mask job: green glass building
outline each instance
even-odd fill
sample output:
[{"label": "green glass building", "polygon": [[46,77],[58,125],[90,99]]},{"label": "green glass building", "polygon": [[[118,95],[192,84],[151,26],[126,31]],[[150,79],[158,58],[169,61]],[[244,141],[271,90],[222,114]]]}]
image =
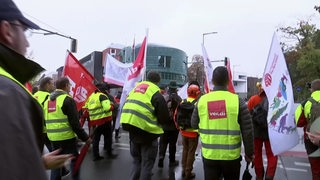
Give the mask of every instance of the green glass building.
[{"label": "green glass building", "polygon": [[[179,49],[160,45],[148,43],[147,47],[146,66],[146,72],[151,70],[155,70],[159,72],[161,76],[161,80],[160,85],[168,85],[171,80],[175,80],[179,86],[183,86],[187,81],[187,66],[188,58],[185,52]],[[133,52],[132,47],[127,47],[123,49],[123,59],[126,63],[131,62],[135,59],[138,54],[141,44],[140,44],[135,47]]]}]

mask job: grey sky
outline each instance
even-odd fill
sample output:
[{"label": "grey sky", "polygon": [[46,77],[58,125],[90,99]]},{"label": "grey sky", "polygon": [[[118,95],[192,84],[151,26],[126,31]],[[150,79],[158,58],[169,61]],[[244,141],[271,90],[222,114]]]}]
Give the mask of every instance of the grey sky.
[{"label": "grey sky", "polygon": [[[209,57],[213,60],[229,57],[231,61],[231,68],[237,71],[244,72],[248,75],[261,77],[265,66],[273,33],[280,26],[296,25],[299,20],[304,20],[311,17],[312,22],[318,22],[319,29],[320,15],[312,8],[316,5],[320,5],[318,0],[270,0],[266,1],[252,0],[227,0],[223,1],[211,0],[199,0],[195,1],[187,0],[182,1],[174,0],[163,0],[159,1],[151,0],[118,0],[114,1],[104,0],[93,0],[89,1],[79,0],[58,0],[52,1],[30,0],[14,0],[17,5],[27,17],[46,29],[64,34],[76,38],[78,42],[78,52],[74,55],[79,59],[94,51],[100,51],[106,48],[110,43],[118,43],[129,46],[133,43],[134,35],[136,44],[141,43],[146,33],[146,28],[149,29],[149,42],[178,48],[186,52],[190,61],[194,54],[201,54],[202,33],[215,31],[219,33],[205,36],[205,44]],[[70,46],[70,40],[55,35],[47,36],[36,34],[29,38],[30,45],[29,52],[33,52],[31,57],[49,71],[53,71],[57,68],[64,65],[67,50]]]}]

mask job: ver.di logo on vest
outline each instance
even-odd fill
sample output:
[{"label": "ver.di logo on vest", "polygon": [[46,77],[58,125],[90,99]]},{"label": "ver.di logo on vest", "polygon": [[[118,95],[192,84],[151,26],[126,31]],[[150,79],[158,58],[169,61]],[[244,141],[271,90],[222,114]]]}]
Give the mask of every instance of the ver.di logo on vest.
[{"label": "ver.di logo on vest", "polygon": [[218,119],[225,118],[227,117],[226,112],[226,104],[224,100],[221,100],[217,101],[212,101],[208,102],[208,110],[209,120],[214,120]]}]

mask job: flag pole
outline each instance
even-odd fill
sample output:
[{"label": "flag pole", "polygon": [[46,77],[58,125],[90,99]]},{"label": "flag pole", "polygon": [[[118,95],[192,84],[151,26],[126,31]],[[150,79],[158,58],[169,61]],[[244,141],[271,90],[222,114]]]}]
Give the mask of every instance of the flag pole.
[{"label": "flag pole", "polygon": [[149,30],[147,27],[146,32],[146,42],[144,54],[144,61],[143,65],[144,63],[143,72],[142,81],[146,80],[146,66],[147,68],[146,59],[147,52],[148,42],[148,36]]}]

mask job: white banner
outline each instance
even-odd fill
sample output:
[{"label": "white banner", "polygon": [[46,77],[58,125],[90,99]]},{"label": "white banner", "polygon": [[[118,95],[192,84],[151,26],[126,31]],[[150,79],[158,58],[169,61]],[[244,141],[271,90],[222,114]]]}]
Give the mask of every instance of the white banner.
[{"label": "white banner", "polygon": [[104,70],[104,81],[113,84],[115,84],[120,86],[124,86],[124,82],[126,81],[126,76],[129,70],[133,65],[133,63],[127,63],[125,64],[119,61],[113,57],[109,54],[107,54],[105,67]]},{"label": "white banner", "polygon": [[269,103],[268,118],[268,125],[269,137],[273,153],[277,155],[290,149],[296,146],[299,142],[299,138],[295,123],[294,114],[294,102],[292,86],[290,75],[288,71],[285,59],[275,33],[274,33],[267,61],[265,68],[263,77],[262,84],[268,98]]}]

